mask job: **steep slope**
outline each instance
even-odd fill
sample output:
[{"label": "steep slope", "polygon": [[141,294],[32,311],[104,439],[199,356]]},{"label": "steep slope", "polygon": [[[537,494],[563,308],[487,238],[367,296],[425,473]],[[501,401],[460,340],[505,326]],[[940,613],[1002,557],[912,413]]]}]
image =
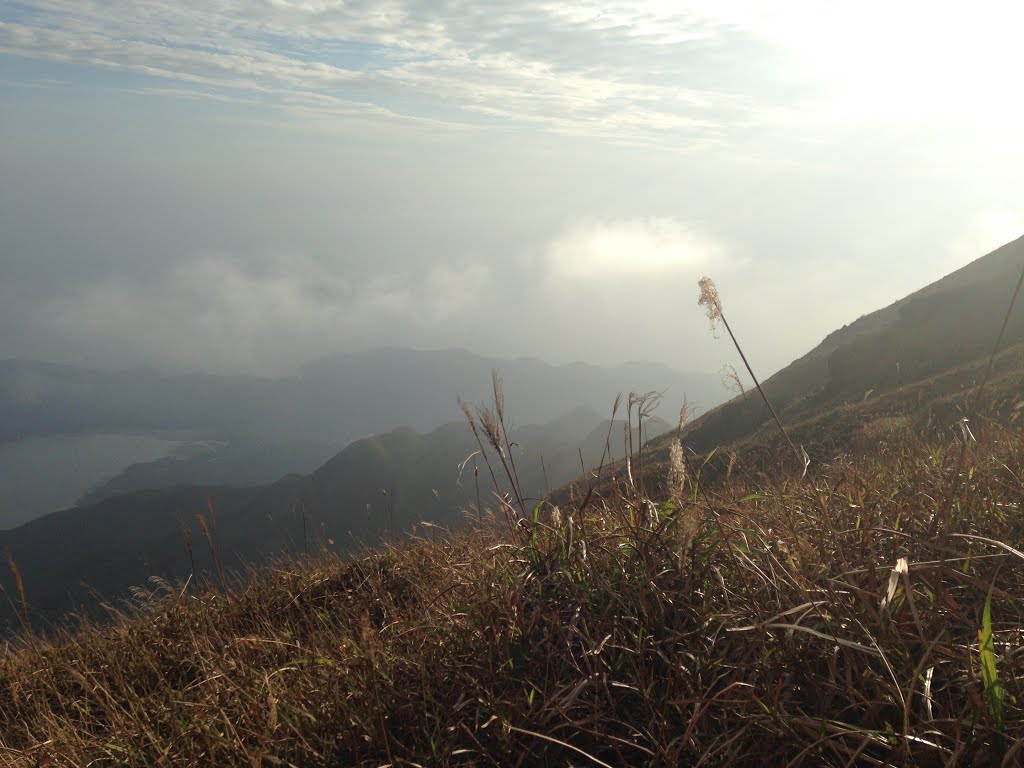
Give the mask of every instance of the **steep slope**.
[{"label": "steep slope", "polygon": [[[885,308],[861,318],[829,335],[821,344],[764,382],[763,387],[786,424],[797,424],[842,406],[888,396],[981,359],[990,353],[1024,263],[1024,238],[1020,238]],[[683,433],[688,446],[700,452],[752,437],[771,417],[755,391],[749,391],[699,417]],[[1024,339],[1024,302],[1017,304],[1008,326],[1003,346],[1007,350]]]},{"label": "steep slope", "polygon": [[[159,588],[136,615],[55,638],[10,644],[0,656],[0,742],[7,766],[124,765],[470,766],[475,765],[731,766],[1016,766],[1024,736],[1024,654],[1019,653],[1024,601],[1016,552],[1024,535],[1024,434],[981,435],[966,467],[940,444],[917,441],[839,459],[812,483],[799,482],[799,470],[733,475],[717,494],[649,498],[629,492],[596,502],[585,517],[569,512],[503,531],[480,529],[414,541],[343,562],[323,557],[289,560],[231,590]],[[970,476],[954,506],[942,515],[950,480]],[[396,442],[410,446],[416,439],[406,432]]]}]

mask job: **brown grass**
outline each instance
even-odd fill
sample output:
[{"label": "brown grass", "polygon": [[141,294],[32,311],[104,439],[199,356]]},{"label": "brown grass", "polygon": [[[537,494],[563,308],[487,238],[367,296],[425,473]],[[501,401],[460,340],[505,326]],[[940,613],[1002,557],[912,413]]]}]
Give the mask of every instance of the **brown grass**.
[{"label": "brown grass", "polygon": [[[910,434],[885,453],[835,461],[804,482],[797,473],[732,478],[701,490],[697,472],[679,469],[670,500],[649,499],[627,481],[585,508],[537,509],[522,526],[485,525],[464,532],[382,549],[349,563],[317,558],[289,562],[235,590],[195,594],[157,583],[133,615],[10,647],[0,658],[0,763],[21,766],[182,765],[648,765],[1010,765],[1020,763],[1024,742],[1023,562],[1024,442],[1017,431],[979,424],[978,442],[962,467],[957,443],[924,444]],[[956,470],[962,475],[947,538],[927,535]],[[991,633],[978,635],[990,593]]]}]

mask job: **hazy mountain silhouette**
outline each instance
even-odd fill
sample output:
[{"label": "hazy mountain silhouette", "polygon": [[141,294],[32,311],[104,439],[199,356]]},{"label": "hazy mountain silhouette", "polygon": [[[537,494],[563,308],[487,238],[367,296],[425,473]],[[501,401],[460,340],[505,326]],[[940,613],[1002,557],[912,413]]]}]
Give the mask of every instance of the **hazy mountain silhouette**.
[{"label": "hazy mountain silhouette", "polygon": [[507,392],[517,400],[517,418],[523,423],[545,423],[577,404],[607,413],[617,392],[664,390],[666,409],[677,408],[685,398],[703,410],[722,400],[724,393],[718,375],[679,372],[663,365],[638,362],[606,367],[583,364],[553,365],[529,358],[506,360],[479,356],[463,350],[424,351],[386,348],[326,358],[306,365],[297,376],[278,379],[200,374],[164,376],[153,370],[97,371],[56,364],[14,360],[0,361],[0,442],[45,435],[150,430],[190,430],[221,440],[242,438],[251,441],[348,440],[403,426],[425,431],[459,416],[456,395],[471,402],[489,397],[491,369],[500,371]]},{"label": "hazy mountain silhouette", "polygon": [[[236,570],[248,564],[263,564],[280,553],[326,546],[345,553],[388,533],[399,534],[424,521],[443,526],[460,523],[466,510],[478,504],[495,507],[494,486],[471,431],[465,420],[447,423],[425,434],[406,427],[353,442],[312,474],[287,476],[267,486],[244,488],[213,486],[140,491],[47,515],[10,531],[0,532],[0,550],[9,553],[21,570],[32,614],[49,620],[77,607],[93,609],[100,598],[120,595],[154,575],[181,581],[194,572],[215,573],[219,567]],[[580,461],[595,467],[608,447],[612,459],[625,456],[622,422],[611,424],[592,409],[578,408],[546,425],[528,425],[510,434],[523,492],[533,501],[580,474]],[[645,420],[644,438],[670,429],[664,420]],[[11,574],[5,572],[0,582],[10,598],[18,595]],[[9,625],[15,618],[11,604],[0,610],[3,620]]]},{"label": "hazy mountain silhouette", "polygon": [[238,486],[261,485],[288,474],[299,474],[307,472],[343,447],[335,441],[314,441],[250,443],[237,440],[227,444],[214,441],[194,446],[184,455],[178,454],[129,466],[112,478],[94,487],[78,499],[74,506],[89,506],[110,497],[143,490],[167,488],[185,485],[229,485]]},{"label": "hazy mountain silhouette", "polygon": [[[241,485],[272,482],[286,473],[308,473],[354,439],[405,426],[424,432],[461,416],[455,399],[458,394],[471,403],[488,397],[492,369],[498,369],[515,404],[516,423],[545,423],[572,406],[585,406],[607,415],[618,392],[665,390],[664,414],[674,414],[684,398],[700,407],[710,407],[726,395],[717,375],[680,373],[660,364],[630,363],[611,368],[580,364],[555,366],[531,359],[503,360],[478,356],[462,350],[430,351],[378,349],[310,362],[297,376],[278,379],[200,374],[163,376],[153,370],[99,371],[31,361],[0,361],[0,442],[59,435],[94,434],[158,434],[216,447],[128,467],[111,479],[103,478],[79,500],[89,504],[118,493],[188,484]],[[0,529],[33,517],[23,509],[7,509],[0,497]],[[34,471],[57,477],[61,467],[43,463]]]}]

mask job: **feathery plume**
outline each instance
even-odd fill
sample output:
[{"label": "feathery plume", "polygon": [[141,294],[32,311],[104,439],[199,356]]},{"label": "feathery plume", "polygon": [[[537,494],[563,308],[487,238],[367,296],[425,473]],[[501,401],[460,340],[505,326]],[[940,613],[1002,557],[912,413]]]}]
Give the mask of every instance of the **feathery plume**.
[{"label": "feathery plume", "polygon": [[716,285],[710,277],[704,276],[698,281],[700,291],[698,306],[704,307],[708,320],[710,329],[714,337],[718,339],[718,328],[723,319],[722,305]]}]

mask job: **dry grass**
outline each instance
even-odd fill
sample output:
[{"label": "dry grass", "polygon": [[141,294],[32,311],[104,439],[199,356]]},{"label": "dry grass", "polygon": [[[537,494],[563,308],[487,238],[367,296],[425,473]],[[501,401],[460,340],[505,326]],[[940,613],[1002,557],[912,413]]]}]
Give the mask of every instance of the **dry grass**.
[{"label": "dry grass", "polygon": [[[463,533],[386,548],[349,563],[325,559],[290,562],[236,590],[196,594],[160,584],[135,614],[45,640],[27,640],[0,656],[0,763],[22,766],[183,765],[522,765],[915,765],[1016,765],[1024,753],[1024,584],[1024,519],[1024,440],[1018,432],[982,425],[963,463],[958,444],[927,445],[908,434],[897,448],[821,466],[809,482],[795,473],[732,478],[701,489],[698,467],[679,468],[666,499],[648,499],[624,477],[615,493],[555,510],[544,505],[512,526],[484,525]],[[930,536],[955,473],[959,475],[949,528]]]}]

